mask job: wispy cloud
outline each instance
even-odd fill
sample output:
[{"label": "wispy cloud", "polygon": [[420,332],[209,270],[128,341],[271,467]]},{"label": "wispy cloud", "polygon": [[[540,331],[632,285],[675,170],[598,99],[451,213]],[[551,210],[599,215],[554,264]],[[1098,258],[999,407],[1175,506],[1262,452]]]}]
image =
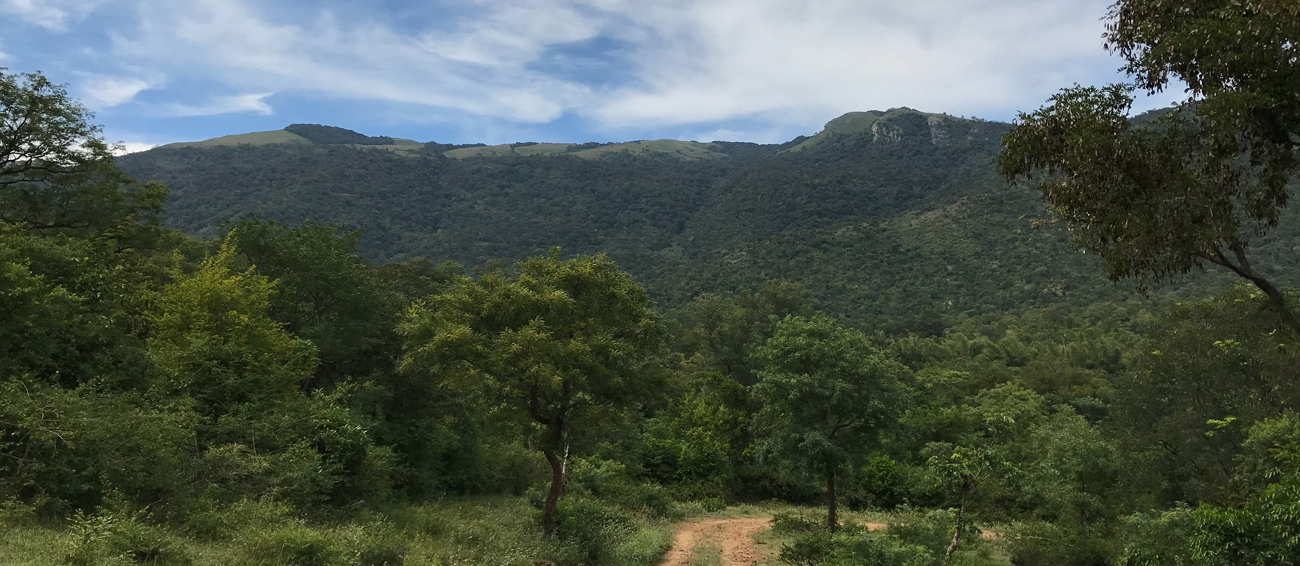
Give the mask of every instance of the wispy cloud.
[{"label": "wispy cloud", "polygon": [[155,147],[158,145],[139,142],[121,142],[116,145],[113,153],[118,156],[145,151],[146,151]]},{"label": "wispy cloud", "polygon": [[105,0],[0,0],[0,14],[8,13],[30,23],[54,31],[66,31],[70,20],[79,18],[105,2]]},{"label": "wispy cloud", "polygon": [[86,78],[80,89],[80,93],[83,100],[90,109],[95,110],[113,107],[131,101],[139,93],[151,87],[151,83],[137,78],[113,77],[98,75],[93,75]]},{"label": "wispy cloud", "polygon": [[210,116],[237,113],[251,113],[265,115],[274,114],[274,109],[264,100],[275,93],[261,93],[230,96],[216,97],[203,104],[195,105],[172,104],[165,107],[165,114],[174,117],[187,117]]},{"label": "wispy cloud", "polygon": [[344,23],[329,12],[320,12],[313,21],[272,23],[247,3],[236,0],[197,0],[190,2],[145,2],[141,12],[146,23],[138,35],[117,37],[113,52],[122,58],[158,67],[170,74],[199,73],[221,77],[227,83],[248,89],[308,92],[344,98],[435,106],[529,122],[550,121],[582,99],[587,88],[523,70],[522,63],[548,42],[582,36],[573,32],[558,34],[542,30],[573,29],[575,14],[551,14],[543,10],[519,13],[529,24],[525,30],[539,33],[541,37],[521,38],[472,23],[442,35],[403,35],[374,22]]},{"label": "wispy cloud", "polygon": [[644,43],[638,56],[645,86],[623,89],[602,101],[591,113],[606,124],[685,123],[768,113],[782,114],[794,120],[806,120],[808,115],[907,105],[933,110],[970,113],[1022,104],[1027,96],[1039,97],[1072,77],[1077,80],[1094,67],[1100,53],[1100,21],[1106,5],[1099,1],[974,0],[957,3],[949,0],[828,0],[809,2],[781,0],[704,0],[677,4],[672,10],[631,1],[622,7],[629,19],[647,23],[655,37],[681,39]]},{"label": "wispy cloud", "polygon": [[[1110,79],[1117,65],[1101,48],[1102,19],[1111,0],[819,0],[470,0],[402,5],[336,0],[0,0],[0,10],[31,26],[63,31],[71,44],[95,36],[100,43],[70,48],[51,61],[84,63],[80,70],[121,77],[89,79],[81,87],[89,104],[104,108],[122,104],[149,88],[151,103],[134,105],[142,115],[198,116],[235,112],[272,114],[263,94],[210,99],[211,93],[281,93],[288,99],[334,100],[437,116],[446,124],[494,121],[495,127],[528,131],[545,124],[578,124],[592,132],[685,133],[770,137],[812,130],[841,112],[902,106],[995,118],[1038,105],[1061,85]],[[96,29],[86,15],[97,9],[113,15],[109,29]],[[166,85],[149,77],[167,77]]]}]

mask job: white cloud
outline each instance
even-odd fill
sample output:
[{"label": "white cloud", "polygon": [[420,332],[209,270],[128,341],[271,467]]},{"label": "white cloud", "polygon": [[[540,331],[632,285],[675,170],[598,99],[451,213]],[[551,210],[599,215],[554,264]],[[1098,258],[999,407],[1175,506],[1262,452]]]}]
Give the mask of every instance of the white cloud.
[{"label": "white cloud", "polygon": [[176,117],[188,117],[207,116],[236,113],[251,113],[263,115],[269,115],[274,114],[274,109],[264,100],[275,93],[261,93],[259,94],[248,94],[232,96],[216,97],[201,105],[194,105],[172,104],[165,107],[164,113],[169,116]]},{"label": "white cloud", "polygon": [[157,147],[157,145],[140,142],[121,142],[117,144],[113,153],[118,156],[145,151]]},{"label": "white cloud", "polygon": [[13,14],[25,22],[54,31],[67,31],[69,20],[79,19],[107,0],[0,0],[0,13]]},{"label": "white cloud", "polygon": [[1107,0],[1061,0],[1053,3],[1034,0],[823,0],[817,3],[792,0],[704,0],[676,3],[669,9],[630,1],[622,8],[633,20],[648,22],[657,36],[688,39],[645,44],[638,55],[645,84],[623,90],[601,102],[592,114],[609,125],[704,122],[765,113],[779,113],[796,122],[851,110],[880,109],[906,105],[934,111],[975,113],[1042,99],[1049,91],[1083,77],[1102,55],[1100,37]]},{"label": "white cloud", "polygon": [[544,122],[554,119],[586,96],[587,88],[523,69],[547,44],[584,37],[596,29],[582,30],[583,17],[574,12],[543,10],[549,2],[515,3],[516,12],[503,11],[498,26],[492,16],[443,35],[403,35],[378,24],[369,22],[345,24],[326,11],[312,22],[274,24],[261,17],[249,4],[236,0],[201,0],[179,3],[149,0],[143,4],[141,34],[131,37],[119,36],[115,42],[115,55],[165,69],[168,75],[189,73],[219,79],[240,89],[318,93],[343,98],[386,101],[448,108],[528,122]]},{"label": "white cloud", "polygon": [[[214,81],[236,92],[279,92],[392,103],[528,124],[549,123],[567,112],[584,116],[608,130],[665,127],[707,133],[712,124],[743,118],[758,124],[734,135],[773,136],[797,128],[807,132],[842,112],[903,106],[967,115],[1008,118],[1012,109],[1037,107],[1055,90],[1070,83],[1104,81],[1119,63],[1108,59],[1101,47],[1102,19],[1110,0],[749,0],[465,0],[435,28],[400,27],[325,11],[271,11],[272,3],[247,0],[131,0],[140,25],[115,33],[112,52],[117,59],[170,78]],[[631,81],[609,87],[548,74],[533,66],[554,46],[601,37],[621,41],[620,63]],[[271,113],[260,94],[169,107],[174,116],[246,111]],[[92,3],[97,0],[0,0],[6,6],[53,7]]]},{"label": "white cloud", "polygon": [[151,87],[151,83],[140,79],[91,75],[81,86],[81,96],[86,105],[93,110],[108,108],[131,101],[139,93]]}]

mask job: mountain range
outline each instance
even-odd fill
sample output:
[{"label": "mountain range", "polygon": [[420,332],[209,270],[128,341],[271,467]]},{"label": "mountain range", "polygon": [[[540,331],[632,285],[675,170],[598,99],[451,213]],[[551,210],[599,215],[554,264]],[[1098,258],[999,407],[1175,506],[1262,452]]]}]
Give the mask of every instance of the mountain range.
[{"label": "mountain range", "polygon": [[[956,318],[1067,303],[1082,304],[1134,296],[1130,286],[1107,281],[1097,260],[1071,245],[1067,231],[1048,221],[1036,190],[1005,183],[992,165],[1009,124],[901,109],[850,113],[831,121],[820,133],[781,144],[660,140],[604,144],[519,143],[503,145],[458,145],[369,136],[341,128],[299,124],[280,130],[169,145],[119,158],[119,167],[141,179],[163,181],[172,191],[165,221],[171,226],[202,237],[218,237],[231,219],[246,215],[292,224],[310,220],[360,229],[359,250],[374,262],[391,262],[423,257],[475,267],[491,261],[513,262],[560,245],[566,253],[605,253],[637,277],[665,308],[679,306],[702,293],[755,289],[772,280],[800,282],[823,309],[854,323],[910,331],[931,331]],[[1277,270],[1300,273],[1291,248],[1300,244],[1300,234],[1274,233],[1261,251]],[[1191,277],[1172,288],[1175,295],[1212,292],[1231,281],[1220,273]]]}]

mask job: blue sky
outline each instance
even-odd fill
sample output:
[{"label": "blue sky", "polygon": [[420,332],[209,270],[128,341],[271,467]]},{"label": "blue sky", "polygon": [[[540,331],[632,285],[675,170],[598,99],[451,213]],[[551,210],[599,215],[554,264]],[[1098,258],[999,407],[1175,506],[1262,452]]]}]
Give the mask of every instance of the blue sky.
[{"label": "blue sky", "polygon": [[[0,64],[12,72],[39,71],[64,84],[96,113],[110,141],[127,142],[131,148],[281,128],[292,123],[325,123],[366,133],[448,143],[539,141],[583,142],[662,138],[778,142],[818,131],[825,122],[846,112],[907,106],[925,111],[1003,120],[1035,108],[1063,85],[1115,82],[1119,63],[1100,46],[1108,0],[319,0],[0,0]],[[1142,109],[1168,104],[1178,92],[1141,102]]]}]

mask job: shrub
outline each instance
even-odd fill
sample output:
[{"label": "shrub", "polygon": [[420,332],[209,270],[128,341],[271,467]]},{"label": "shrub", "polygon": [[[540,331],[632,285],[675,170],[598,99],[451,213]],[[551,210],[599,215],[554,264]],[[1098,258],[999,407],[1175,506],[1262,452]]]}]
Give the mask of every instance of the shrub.
[{"label": "shrub", "polygon": [[[891,524],[887,532],[905,544],[922,547],[939,556],[943,556],[951,542],[955,521],[955,510],[935,510],[898,524]],[[963,541],[974,541],[979,539],[980,531],[968,522],[963,537]]]},{"label": "shrub", "polygon": [[185,531],[191,536],[210,541],[238,538],[244,533],[258,533],[292,521],[293,510],[288,504],[267,499],[257,500],[241,500],[229,505],[221,505],[218,501],[205,497],[195,501],[185,521]]},{"label": "shrub", "polygon": [[830,563],[835,553],[835,546],[833,538],[830,532],[824,529],[814,529],[799,532],[791,542],[782,545],[779,556],[780,561],[791,566],[818,566]]},{"label": "shrub", "polygon": [[673,534],[672,529],[662,528],[647,529],[643,528],[615,547],[606,563],[610,566],[657,566],[661,562],[664,555],[672,546]]},{"label": "shrub", "polygon": [[715,497],[711,498],[707,498],[700,501],[701,506],[704,511],[712,513],[713,512],[719,512],[725,510],[727,506],[726,502],[720,498]]},{"label": "shrub", "polygon": [[774,514],[772,521],[772,529],[776,534],[786,535],[802,533],[813,531],[822,528],[821,522],[815,520],[809,519],[803,516],[788,512],[779,512]]},{"label": "shrub", "polygon": [[145,516],[120,508],[114,509],[102,509],[91,516],[77,511],[73,518],[70,538],[62,553],[62,561],[71,566],[96,566],[112,564],[150,563],[157,564],[188,565],[192,561],[179,539],[159,528],[144,522]]},{"label": "shrub", "polygon": [[1122,519],[1121,537],[1124,545],[1122,553],[1116,562],[1116,566],[1184,566],[1192,563],[1191,550],[1191,539],[1196,530],[1195,518],[1191,509],[1186,506],[1182,506],[1155,516],[1136,514]]},{"label": "shrub", "polygon": [[313,529],[301,524],[289,524],[250,538],[243,550],[246,564],[263,566],[345,566],[344,551],[329,533]]},{"label": "shrub", "polygon": [[654,517],[665,518],[673,515],[673,502],[664,488],[655,484],[643,483],[627,483],[612,487],[609,491],[608,501],[632,512],[641,513]]},{"label": "shrub", "polygon": [[402,566],[408,551],[408,544],[390,524],[380,522],[361,525],[354,525],[338,530],[335,535],[348,559],[348,563],[355,566]]},{"label": "shrub", "polygon": [[1043,522],[1018,524],[1007,538],[1008,549],[1015,564],[1023,566],[1105,566],[1111,563],[1110,557],[1116,553],[1111,539],[1098,533],[1063,525]]},{"label": "shrub", "polygon": [[856,534],[836,537],[836,564],[846,566],[926,566],[935,563],[936,554],[923,546],[905,543],[895,537],[878,533],[861,532]]},{"label": "shrub", "polygon": [[907,479],[900,464],[887,456],[878,456],[873,458],[859,472],[856,484],[860,486],[845,498],[851,507],[863,508],[870,506],[882,509],[892,509],[905,502],[908,490]]},{"label": "shrub", "polygon": [[631,517],[592,498],[568,498],[561,502],[558,519],[558,536],[572,552],[571,561],[578,564],[597,564],[609,562],[615,548],[622,542],[632,537],[636,530],[636,525]]},{"label": "shrub", "polygon": [[935,563],[936,554],[924,546],[907,543],[889,534],[868,532],[865,528],[849,527],[834,534],[824,528],[816,527],[797,534],[791,542],[783,545],[779,557],[781,563],[793,566],[928,566]]}]

